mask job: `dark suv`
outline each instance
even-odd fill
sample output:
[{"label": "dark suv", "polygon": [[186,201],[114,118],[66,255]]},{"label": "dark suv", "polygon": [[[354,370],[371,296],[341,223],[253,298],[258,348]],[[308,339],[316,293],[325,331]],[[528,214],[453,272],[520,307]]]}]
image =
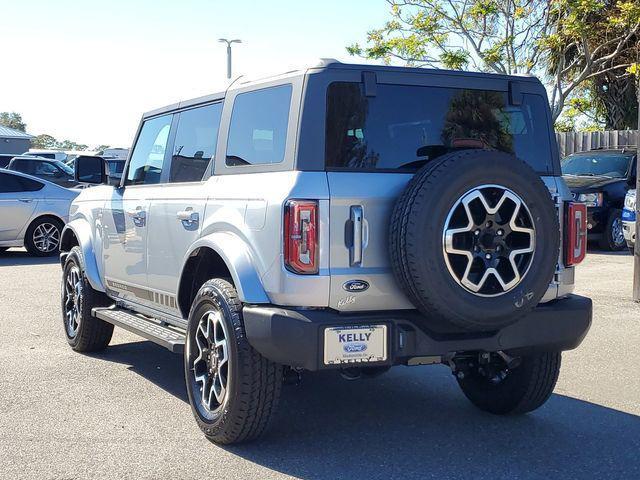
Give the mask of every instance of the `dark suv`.
[{"label": "dark suv", "polygon": [[68,188],[78,185],[78,183],[74,178],[74,171],[69,167],[60,161],[34,156],[21,155],[13,158],[7,167],[7,169],[16,171],[34,176]]},{"label": "dark suv", "polygon": [[597,241],[602,248],[608,250],[622,250],[626,247],[621,216],[626,192],[636,185],[636,147],[627,147],[618,149],[598,149],[585,152],[575,153],[564,158],[561,163],[563,175],[576,200],[587,204],[588,210],[588,236],[589,240]]}]

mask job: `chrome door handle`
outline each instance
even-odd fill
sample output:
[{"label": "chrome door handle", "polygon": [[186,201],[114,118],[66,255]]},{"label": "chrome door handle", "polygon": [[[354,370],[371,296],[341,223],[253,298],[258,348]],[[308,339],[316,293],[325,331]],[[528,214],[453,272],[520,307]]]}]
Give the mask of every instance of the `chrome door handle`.
[{"label": "chrome door handle", "polygon": [[19,199],[20,202],[25,203],[29,203],[33,202],[33,199],[23,198]]},{"label": "chrome door handle", "polygon": [[192,207],[187,207],[185,210],[177,212],[176,216],[181,222],[184,228],[188,229],[192,229],[198,225],[199,221],[199,213],[194,211]]},{"label": "chrome door handle", "polygon": [[350,249],[350,266],[359,266],[362,264],[363,250],[363,209],[361,205],[350,206],[350,220],[352,225],[353,231],[352,243]]}]

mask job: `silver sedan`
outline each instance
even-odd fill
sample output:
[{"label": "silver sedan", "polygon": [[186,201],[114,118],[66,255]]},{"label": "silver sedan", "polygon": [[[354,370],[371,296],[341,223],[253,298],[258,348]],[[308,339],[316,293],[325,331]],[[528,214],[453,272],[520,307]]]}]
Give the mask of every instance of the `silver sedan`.
[{"label": "silver sedan", "polygon": [[80,189],[67,189],[47,181],[17,172],[4,169],[0,169],[0,252],[10,247],[18,247],[25,246],[31,255],[42,256],[56,255],[59,251],[61,230],[68,219],[70,202],[80,193]]}]

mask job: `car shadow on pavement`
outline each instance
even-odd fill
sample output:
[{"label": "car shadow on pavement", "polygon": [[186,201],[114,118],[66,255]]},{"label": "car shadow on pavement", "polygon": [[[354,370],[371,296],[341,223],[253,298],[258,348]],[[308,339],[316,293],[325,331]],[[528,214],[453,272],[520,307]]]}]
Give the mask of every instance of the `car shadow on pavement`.
[{"label": "car shadow on pavement", "polygon": [[[244,445],[222,447],[238,456],[279,472],[304,479],[480,478],[640,478],[640,417],[556,393],[539,411],[520,417],[500,417],[481,412],[469,405],[446,367],[398,367],[377,378],[348,382],[333,371],[307,374],[299,386],[284,386],[280,407],[271,428],[263,439]],[[95,357],[130,365],[130,369],[176,397],[187,402],[181,358],[149,342],[114,345]]]},{"label": "car shadow on pavement", "polygon": [[149,341],[141,341],[130,343],[123,343],[109,346],[106,350],[96,353],[86,354],[97,359],[129,365],[128,369],[141,376],[182,401],[188,402],[187,393],[185,387],[182,357],[171,352]]},{"label": "car shadow on pavement", "polygon": [[0,251],[0,267],[7,266],[26,266],[33,265],[52,264],[60,262],[59,256],[55,255],[47,257],[37,257],[31,255],[22,249],[12,249],[5,251]]}]

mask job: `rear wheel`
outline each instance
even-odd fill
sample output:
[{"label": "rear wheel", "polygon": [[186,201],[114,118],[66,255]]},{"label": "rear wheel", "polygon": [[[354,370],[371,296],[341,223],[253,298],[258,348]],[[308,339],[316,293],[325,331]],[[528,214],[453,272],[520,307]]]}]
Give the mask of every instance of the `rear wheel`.
[{"label": "rear wheel", "polygon": [[622,211],[619,209],[614,209],[610,212],[600,243],[600,247],[605,250],[614,251],[618,251],[623,250],[626,245],[626,241],[624,237],[624,233],[622,221]]},{"label": "rear wheel", "polygon": [[561,362],[561,352],[550,352],[522,357],[519,365],[511,369],[503,362],[475,366],[458,377],[458,382],[464,394],[474,405],[482,410],[496,414],[521,414],[535,410],[545,403],[552,394],[558,378]]},{"label": "rear wheel", "polygon": [[25,235],[25,246],[27,250],[31,255],[43,257],[55,255],[59,252],[61,233],[64,225],[61,220],[51,217],[44,217],[35,220],[28,228]]},{"label": "rear wheel", "polygon": [[186,386],[192,411],[200,428],[209,440],[222,444],[232,444],[251,440],[260,436],[265,430],[276,409],[282,385],[282,367],[263,357],[247,343],[242,320],[242,305],[233,286],[225,280],[215,279],[207,282],[201,287],[194,300],[189,317],[184,362]]}]

